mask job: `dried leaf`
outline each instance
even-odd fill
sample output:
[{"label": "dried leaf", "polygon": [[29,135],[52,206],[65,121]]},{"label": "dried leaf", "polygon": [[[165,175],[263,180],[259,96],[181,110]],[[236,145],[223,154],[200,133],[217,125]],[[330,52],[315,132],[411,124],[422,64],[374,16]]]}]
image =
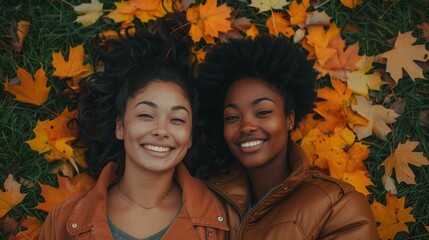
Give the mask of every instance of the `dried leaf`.
[{"label": "dried leaf", "polygon": [[328,46],[331,40],[339,34],[340,30],[335,24],[331,24],[326,32],[324,27],[319,25],[313,26],[308,26],[307,31],[308,33],[306,37],[306,41],[302,42],[304,47],[311,52],[314,51],[314,57],[311,55],[309,55],[309,59],[316,58],[317,62],[320,66],[324,66],[327,60],[331,58],[336,53],[336,49],[330,48]]},{"label": "dried leaf", "polygon": [[355,8],[355,7],[363,2],[363,0],[340,0],[343,5],[347,7],[352,9]]},{"label": "dried leaf", "polygon": [[363,117],[368,120],[367,126],[360,126],[358,125],[354,127],[354,132],[356,133],[359,140],[365,138],[369,136],[373,133],[380,139],[385,140],[387,135],[391,132],[390,128],[387,124],[394,123],[399,115],[392,110],[386,108],[381,105],[372,105],[372,101],[369,100],[362,96],[356,95],[355,97],[356,101],[356,105],[352,105],[352,109]]},{"label": "dried leaf", "polygon": [[270,18],[267,19],[266,24],[270,34],[277,36],[281,33],[287,37],[292,37],[295,33],[295,32],[291,25],[289,20],[285,19],[282,13],[277,12],[273,12],[273,13]]},{"label": "dried leaf", "polygon": [[0,217],[2,217],[13,208],[22,202],[22,201],[26,195],[26,192],[25,194],[21,194],[20,190],[21,184],[17,182],[13,179],[13,177],[10,173],[6,179],[5,178],[4,184],[5,192],[1,191],[0,192]]},{"label": "dried leaf", "polygon": [[247,36],[252,38],[253,39],[257,36],[259,35],[259,31],[256,26],[257,25],[253,24],[252,25],[246,32],[246,34]]},{"label": "dried leaf", "polygon": [[385,175],[391,176],[394,168],[396,174],[396,178],[399,183],[404,182],[408,184],[416,184],[415,180],[415,176],[408,164],[411,164],[416,166],[429,165],[428,159],[424,157],[422,152],[412,152],[418,146],[419,142],[415,141],[407,141],[403,144],[400,143],[394,151],[380,166],[385,166]]},{"label": "dried leaf", "polygon": [[42,105],[47,99],[50,91],[50,87],[46,87],[47,79],[43,67],[36,71],[33,79],[33,76],[25,70],[19,67],[18,66],[17,75],[20,84],[15,84],[13,85],[9,82],[4,83],[4,89],[12,94],[16,95],[16,100],[21,102],[28,103],[36,105]]},{"label": "dried leaf", "polygon": [[70,48],[67,61],[61,52],[52,52],[52,59],[53,57],[52,64],[56,70],[52,73],[52,76],[60,77],[61,78],[74,77],[78,76],[84,72],[92,71],[92,67],[88,64],[84,64],[85,56],[84,50],[83,48],[83,44],[78,45],[78,46]]},{"label": "dried leaf", "polygon": [[18,226],[18,222],[14,219],[9,216],[7,216],[3,218],[0,218],[0,232],[8,234],[13,234],[15,233]]},{"label": "dried leaf", "polygon": [[395,235],[399,232],[404,231],[409,233],[408,228],[405,223],[410,222],[415,222],[414,216],[410,214],[412,207],[404,208],[405,197],[398,199],[396,196],[389,193],[386,196],[386,204],[385,206],[375,201],[371,206],[373,212],[377,223],[381,223],[378,227],[379,235],[381,239],[394,239]]},{"label": "dried leaf", "polygon": [[13,50],[20,52],[22,49],[23,44],[24,40],[28,33],[30,29],[30,22],[23,20],[19,20],[17,24],[16,35],[16,39],[13,40],[12,45]]},{"label": "dried leaf", "polygon": [[305,24],[306,26],[317,25],[329,26],[331,18],[325,11],[320,11],[322,12],[317,11],[313,11],[308,13],[307,14]]},{"label": "dried leaf", "polygon": [[153,0],[149,1],[145,0],[129,0],[129,4],[134,7],[136,8],[136,10],[134,14],[136,18],[140,19],[143,22],[147,22],[150,20],[154,20],[165,15],[168,12],[172,12],[173,10],[173,4],[172,0]]},{"label": "dried leaf", "polygon": [[361,60],[361,56],[358,55],[359,49],[359,44],[357,43],[348,46],[346,50],[345,45],[345,41],[341,38],[340,34],[335,37],[331,39],[329,43],[328,48],[336,50],[335,54],[327,60],[325,64],[321,67],[331,70],[353,71],[357,69],[357,63]]},{"label": "dried leaf", "polygon": [[102,11],[103,9],[103,4],[101,3],[97,0],[91,0],[91,3],[83,3],[77,6],[73,6],[75,13],[80,16],[77,17],[75,21],[83,25],[84,26],[88,26],[94,24],[99,18],[103,13]]},{"label": "dried leaf", "polygon": [[26,230],[22,231],[19,232],[16,236],[16,240],[26,240],[31,239],[35,240],[39,238],[40,233],[43,222],[34,217],[27,216],[24,220],[21,225],[22,226],[26,228]]},{"label": "dried leaf", "polygon": [[375,72],[371,74],[367,74],[368,71],[372,69],[373,57],[363,57],[361,61],[357,65],[359,70],[351,72],[347,71],[346,74],[347,81],[347,85],[353,92],[364,96],[368,96],[369,90],[380,90],[380,87],[383,83],[381,77],[379,73]]},{"label": "dried leaf", "polygon": [[370,193],[366,187],[367,186],[374,186],[370,179],[367,175],[367,171],[357,170],[359,171],[351,172],[352,173],[345,172],[343,176],[342,180],[354,186],[357,191],[360,192],[366,196],[370,194]]},{"label": "dried leaf", "polygon": [[422,37],[427,40],[429,40],[429,24],[428,22],[424,22],[417,25],[417,27],[423,31]]},{"label": "dried leaf", "polygon": [[397,190],[394,179],[391,177],[385,174],[382,177],[382,182],[384,187],[386,191],[396,195],[397,194]]},{"label": "dried leaf", "polygon": [[381,55],[386,58],[387,62],[386,71],[390,73],[393,79],[397,82],[402,78],[402,70],[403,68],[414,81],[417,78],[424,78],[423,71],[414,61],[429,61],[429,51],[427,51],[424,44],[418,45],[411,45],[417,40],[412,35],[411,31],[403,34],[399,33],[397,38],[393,49]]},{"label": "dried leaf", "polygon": [[105,16],[113,20],[117,23],[122,22],[126,24],[130,24],[133,20],[134,18],[134,14],[137,9],[134,5],[129,5],[131,4],[127,1],[123,1],[119,2],[114,2],[116,8],[109,13],[109,14]]},{"label": "dried leaf", "polygon": [[194,42],[199,42],[203,37],[206,41],[210,41],[210,38],[219,37],[219,32],[228,32],[231,28],[231,21],[229,21],[231,10],[225,3],[217,7],[217,0],[207,0],[204,5],[201,4],[195,5],[188,9],[186,15],[187,20],[191,23],[189,34],[192,38]]},{"label": "dried leaf", "polygon": [[307,9],[311,6],[310,4],[310,0],[303,0],[298,3],[298,0],[295,0],[291,2],[291,3],[288,7],[287,11],[290,17],[290,23],[294,25],[298,25],[303,24],[306,20],[307,13]]},{"label": "dried leaf", "polygon": [[248,6],[254,7],[259,9],[258,13],[262,13],[263,12],[273,10],[282,10],[284,6],[286,6],[291,2],[287,2],[287,0],[252,0],[250,5]]}]

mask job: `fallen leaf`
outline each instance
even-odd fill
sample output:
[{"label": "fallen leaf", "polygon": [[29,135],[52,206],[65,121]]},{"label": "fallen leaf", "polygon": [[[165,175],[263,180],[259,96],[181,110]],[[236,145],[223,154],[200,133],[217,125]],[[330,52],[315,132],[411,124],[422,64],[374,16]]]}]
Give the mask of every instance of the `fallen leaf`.
[{"label": "fallen leaf", "polygon": [[16,240],[27,240],[31,239],[35,240],[39,238],[40,233],[43,222],[34,217],[28,216],[27,215],[21,225],[22,226],[26,228],[26,229],[17,233],[16,236]]},{"label": "fallen leaf", "polygon": [[313,11],[308,13],[307,14],[305,24],[306,26],[317,25],[329,26],[330,24],[331,17],[324,11],[318,12],[320,11]]},{"label": "fallen leaf", "polygon": [[252,24],[250,28],[246,31],[246,34],[247,36],[252,38],[253,39],[257,36],[259,35],[259,31],[255,24]]},{"label": "fallen leaf", "polygon": [[360,140],[369,136],[373,133],[379,138],[386,141],[386,137],[391,131],[390,127],[386,124],[390,124],[394,123],[399,115],[392,110],[386,108],[381,105],[372,105],[372,101],[367,99],[363,96],[355,95],[356,105],[352,105],[351,108],[360,115],[368,120],[367,126],[363,126],[357,125],[354,127],[354,131],[357,135],[359,141]]},{"label": "fallen leaf", "polygon": [[10,234],[14,234],[15,233],[18,226],[18,222],[16,220],[9,216],[7,216],[3,218],[0,218],[0,232],[5,233],[8,235]]},{"label": "fallen leaf", "polygon": [[16,52],[20,52],[22,49],[23,44],[24,40],[28,33],[30,29],[30,22],[23,20],[19,20],[17,24],[16,31],[16,40],[15,38],[12,42],[12,47]]},{"label": "fallen leaf", "polygon": [[316,58],[317,63],[321,66],[324,66],[327,60],[331,58],[336,53],[336,49],[330,48],[328,46],[331,40],[335,37],[340,34],[340,29],[334,24],[330,24],[328,30],[325,30],[323,26],[319,25],[309,26],[307,28],[307,32],[306,41],[303,41],[303,47],[310,51],[310,52],[314,51],[314,56],[308,58],[311,59]]},{"label": "fallen leaf", "polygon": [[259,13],[272,10],[282,10],[284,6],[286,6],[291,2],[287,2],[287,0],[252,0],[250,5],[248,6],[254,7],[259,9],[258,13]]},{"label": "fallen leaf", "polygon": [[392,78],[397,82],[402,78],[402,70],[403,68],[414,81],[417,78],[424,78],[423,71],[414,61],[429,61],[429,51],[426,49],[424,44],[418,45],[412,45],[416,40],[416,38],[412,36],[412,31],[403,34],[399,33],[397,38],[393,49],[381,55],[386,58],[387,62],[386,71],[390,73]]},{"label": "fallen leaf", "polygon": [[173,10],[173,1],[171,0],[153,0],[149,1],[145,0],[129,0],[129,4],[134,7],[136,8],[136,10],[134,14],[136,18],[141,19],[139,20],[143,22],[147,22],[150,20],[154,20],[163,16],[168,12],[172,12]]},{"label": "fallen leaf", "polygon": [[357,43],[350,45],[345,49],[345,41],[341,37],[339,33],[337,36],[331,39],[328,45],[328,48],[336,50],[334,55],[331,56],[322,67],[326,69],[337,71],[339,70],[344,71],[352,71],[357,70],[357,64],[361,59],[362,57],[358,55],[359,49],[359,44]]},{"label": "fallen leaf", "polygon": [[2,217],[13,208],[22,202],[27,193],[23,194],[20,191],[21,184],[17,182],[13,179],[13,177],[10,173],[6,179],[5,178],[4,185],[5,190],[4,192],[0,190],[0,217]]},{"label": "fallen leaf", "polygon": [[207,40],[206,38],[219,37],[219,32],[228,32],[231,28],[231,21],[229,21],[231,10],[225,3],[217,7],[217,0],[207,0],[204,5],[200,4],[192,6],[187,10],[186,15],[187,20],[191,23],[189,34],[192,38],[194,42],[198,42],[203,38]]},{"label": "fallen leaf", "polygon": [[416,166],[429,165],[428,159],[424,157],[422,152],[412,152],[420,143],[416,141],[407,141],[403,144],[399,143],[398,146],[394,151],[381,165],[385,167],[385,175],[391,176],[394,168],[398,183],[403,182],[410,184],[416,184],[415,180],[415,176],[408,164],[411,164]]},{"label": "fallen leaf", "polygon": [[271,16],[267,19],[266,24],[270,34],[271,34],[278,37],[280,33],[281,33],[287,37],[291,37],[293,36],[295,32],[291,25],[289,20],[285,19],[282,13],[277,12],[273,12]]},{"label": "fallen leaf", "polygon": [[429,24],[428,22],[424,22],[417,25],[417,27],[423,31],[422,37],[427,40],[429,40]]},{"label": "fallen leaf", "polygon": [[13,85],[9,82],[4,83],[4,89],[12,94],[16,96],[16,100],[21,102],[28,103],[36,105],[42,105],[47,99],[50,91],[50,87],[46,87],[47,81],[43,67],[36,71],[33,79],[33,76],[25,70],[19,67],[18,66],[17,72],[17,76],[19,83]]},{"label": "fallen leaf", "polygon": [[75,21],[83,25],[84,26],[88,26],[94,24],[99,18],[103,13],[102,11],[103,9],[103,4],[101,3],[97,0],[91,0],[91,3],[83,3],[79,5],[75,6],[73,6],[75,13],[80,16],[77,17]]},{"label": "fallen leaf", "polygon": [[295,32],[295,34],[293,38],[294,43],[298,43],[299,42],[304,38],[306,34],[306,30],[304,29],[299,28],[299,30],[298,28]]},{"label": "fallen leaf", "polygon": [[298,0],[293,0],[288,7],[287,11],[290,17],[290,23],[294,25],[298,25],[303,24],[306,20],[307,13],[307,9],[311,6],[310,4],[310,0],[301,0],[298,4]]},{"label": "fallen leaf", "polygon": [[347,7],[352,9],[355,8],[355,7],[363,2],[363,0],[340,0],[343,5]]},{"label": "fallen leaf", "polygon": [[410,214],[412,207],[404,208],[405,200],[405,196],[399,199],[394,195],[388,193],[386,196],[386,205],[383,205],[376,201],[375,200],[371,206],[372,212],[373,212],[377,223],[379,223],[378,229],[379,235],[381,239],[394,239],[397,233],[403,231],[409,233],[408,226],[404,223],[411,222],[415,222],[414,216]]},{"label": "fallen leaf", "polygon": [[380,86],[384,83],[383,82],[379,73],[375,72],[371,74],[367,74],[368,71],[372,69],[373,57],[368,57],[364,56],[361,61],[357,64],[358,70],[351,72],[347,71],[346,74],[347,81],[347,85],[354,93],[365,96],[368,96],[369,90],[380,90]]},{"label": "fallen leaf", "polygon": [[394,179],[391,177],[385,174],[382,177],[382,182],[384,187],[386,191],[396,195],[397,194],[397,190]]},{"label": "fallen leaf", "polygon": [[366,187],[369,186],[374,186],[370,179],[367,175],[368,171],[365,171],[359,170],[354,172],[348,173],[350,172],[345,172],[342,178],[342,180],[354,186],[356,190],[357,191],[365,195],[366,196],[370,194],[370,193]]},{"label": "fallen leaf", "polygon": [[74,47],[70,48],[67,61],[61,52],[52,52],[52,66],[56,69],[51,75],[62,78],[73,77],[79,76],[82,72],[92,71],[92,68],[90,64],[84,64],[85,56],[83,47],[83,43]]},{"label": "fallen leaf", "polygon": [[114,2],[114,5],[117,7],[109,13],[109,14],[105,16],[111,19],[116,23],[123,22],[126,24],[130,24],[132,22],[134,18],[134,14],[136,10],[136,8],[134,5],[130,5],[128,1],[123,1],[119,2]]}]

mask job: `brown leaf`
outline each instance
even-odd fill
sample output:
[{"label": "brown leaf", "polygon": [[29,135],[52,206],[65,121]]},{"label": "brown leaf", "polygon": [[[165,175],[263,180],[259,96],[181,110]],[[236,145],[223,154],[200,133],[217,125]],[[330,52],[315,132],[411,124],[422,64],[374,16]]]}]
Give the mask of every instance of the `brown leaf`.
[{"label": "brown leaf", "polygon": [[4,183],[5,192],[1,191],[0,192],[0,217],[2,217],[13,208],[22,202],[22,201],[26,195],[27,194],[21,194],[20,190],[21,184],[17,182],[13,179],[13,175],[9,174]]}]

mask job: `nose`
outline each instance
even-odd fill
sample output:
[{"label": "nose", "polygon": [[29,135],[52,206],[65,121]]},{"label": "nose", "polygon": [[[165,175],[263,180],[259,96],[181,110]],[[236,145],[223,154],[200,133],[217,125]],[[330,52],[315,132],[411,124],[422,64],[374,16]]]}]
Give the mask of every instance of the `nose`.
[{"label": "nose", "polygon": [[168,128],[166,123],[159,121],[158,120],[155,124],[155,125],[150,132],[151,135],[155,137],[160,139],[167,138],[168,138],[169,134]]},{"label": "nose", "polygon": [[256,130],[257,130],[257,126],[251,121],[249,120],[243,119],[242,125],[241,126],[240,131],[245,134],[248,134]]}]

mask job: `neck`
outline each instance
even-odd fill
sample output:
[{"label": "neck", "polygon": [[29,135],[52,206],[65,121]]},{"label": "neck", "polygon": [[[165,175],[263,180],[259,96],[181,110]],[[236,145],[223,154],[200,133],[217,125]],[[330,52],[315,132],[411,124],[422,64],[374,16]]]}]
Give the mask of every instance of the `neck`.
[{"label": "neck", "polygon": [[248,169],[249,176],[255,196],[258,202],[272,189],[279,184],[289,175],[290,171],[287,157],[287,147],[277,157],[266,164],[260,167],[256,168]]}]

